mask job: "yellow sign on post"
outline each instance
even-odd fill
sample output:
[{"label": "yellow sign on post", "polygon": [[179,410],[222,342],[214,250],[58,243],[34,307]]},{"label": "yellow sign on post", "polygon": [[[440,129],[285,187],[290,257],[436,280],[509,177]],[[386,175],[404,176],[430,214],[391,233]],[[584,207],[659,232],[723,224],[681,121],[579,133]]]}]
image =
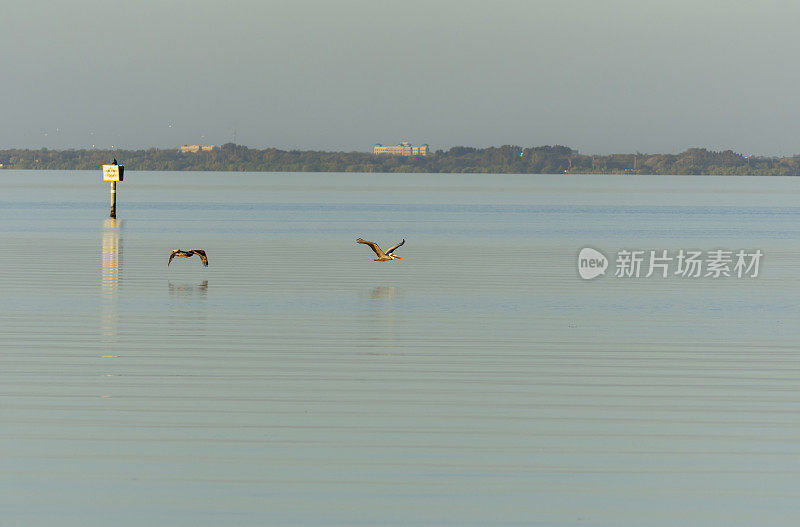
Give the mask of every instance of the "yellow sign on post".
[{"label": "yellow sign on post", "polygon": [[124,166],[116,164],[116,159],[114,159],[114,164],[102,165],[103,179],[110,182],[110,218],[116,218],[116,183],[123,180]]},{"label": "yellow sign on post", "polygon": [[108,165],[102,165],[103,177],[104,181],[123,181],[124,165],[119,165],[112,164]]}]

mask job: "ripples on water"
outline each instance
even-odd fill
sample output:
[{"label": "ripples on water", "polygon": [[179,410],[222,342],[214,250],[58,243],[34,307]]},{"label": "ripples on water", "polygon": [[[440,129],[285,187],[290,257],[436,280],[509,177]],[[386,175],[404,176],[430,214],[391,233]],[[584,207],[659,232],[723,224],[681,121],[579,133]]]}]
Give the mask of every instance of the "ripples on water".
[{"label": "ripples on water", "polygon": [[[187,174],[131,173],[119,187],[118,221],[107,219],[107,190],[98,173],[53,173],[0,171],[0,264],[0,304],[1,525],[44,525],[792,525],[798,517],[800,374],[795,276],[800,219],[797,183],[792,179],[405,175]],[[663,279],[580,281],[574,268],[577,251],[586,244],[613,254],[618,248],[761,248],[766,255],[757,280]],[[387,245],[406,238],[401,261],[378,264],[358,236]],[[211,266],[204,270],[197,258],[166,263],[172,248],[206,248]]]}]

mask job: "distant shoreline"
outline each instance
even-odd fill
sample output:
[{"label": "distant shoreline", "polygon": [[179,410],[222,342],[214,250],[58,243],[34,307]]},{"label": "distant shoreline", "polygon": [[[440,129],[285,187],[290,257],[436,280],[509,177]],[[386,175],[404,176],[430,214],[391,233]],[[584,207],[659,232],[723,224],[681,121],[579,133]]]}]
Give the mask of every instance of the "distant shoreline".
[{"label": "distant shoreline", "polygon": [[86,149],[82,150],[16,149],[0,150],[0,169],[71,170],[95,170],[115,157],[131,171],[306,172],[419,173],[552,174],[575,174],[710,175],[765,176],[800,176],[800,156],[782,157],[747,156],[728,150],[718,152],[700,148],[692,148],[678,154],[628,154],[586,155],[564,146],[521,147],[509,145],[485,148],[457,147],[423,156],[376,155],[362,152],[288,151],[271,148],[256,149],[230,143],[209,151],[183,152],[179,149],[113,150]]}]

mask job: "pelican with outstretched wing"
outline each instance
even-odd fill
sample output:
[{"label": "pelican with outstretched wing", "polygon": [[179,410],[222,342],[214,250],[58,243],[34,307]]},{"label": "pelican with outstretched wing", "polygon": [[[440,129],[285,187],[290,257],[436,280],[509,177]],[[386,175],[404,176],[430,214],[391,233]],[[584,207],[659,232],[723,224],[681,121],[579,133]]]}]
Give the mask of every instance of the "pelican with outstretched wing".
[{"label": "pelican with outstretched wing", "polygon": [[204,267],[208,267],[208,260],[205,251],[200,249],[185,251],[178,249],[171,251],[169,259],[168,266],[169,266],[174,257],[184,258],[188,258],[196,254],[200,257],[201,260]]},{"label": "pelican with outstretched wing", "polygon": [[374,242],[367,241],[361,238],[357,238],[357,243],[364,244],[368,245],[375,253],[378,257],[373,261],[388,261],[396,259],[402,259],[402,258],[393,254],[393,252],[405,243],[404,239],[399,243],[395,245],[390,248],[385,252]]}]

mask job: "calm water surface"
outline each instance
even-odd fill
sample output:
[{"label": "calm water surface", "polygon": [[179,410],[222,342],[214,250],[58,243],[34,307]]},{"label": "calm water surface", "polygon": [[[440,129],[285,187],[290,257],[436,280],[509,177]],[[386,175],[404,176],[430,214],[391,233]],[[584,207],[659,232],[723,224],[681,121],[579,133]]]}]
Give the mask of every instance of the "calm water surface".
[{"label": "calm water surface", "polygon": [[[800,305],[800,178],[162,173],[128,172],[119,187],[118,220],[108,220],[108,189],[99,172],[0,171],[0,525],[338,526],[591,525],[796,525],[800,518]],[[760,249],[765,253],[757,279],[579,279],[576,255],[586,245],[613,255],[620,249]],[[398,261],[377,264],[368,248],[354,243],[359,236],[387,245],[406,239]],[[172,248],[204,248],[211,260],[206,270],[196,258],[165,264]]]}]

